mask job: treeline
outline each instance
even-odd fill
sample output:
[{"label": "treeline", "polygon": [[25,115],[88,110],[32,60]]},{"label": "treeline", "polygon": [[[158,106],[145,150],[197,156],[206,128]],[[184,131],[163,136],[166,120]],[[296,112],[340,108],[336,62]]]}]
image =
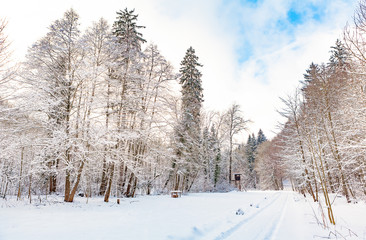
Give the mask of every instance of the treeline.
[{"label": "treeline", "polygon": [[366,187],[365,132],[366,128],[365,121],[366,117],[365,106],[366,101],[364,76],[366,60],[365,56],[366,8],[366,1],[361,1],[355,13],[353,25],[347,25],[344,30],[344,36],[343,41],[339,40],[331,48],[329,62],[320,64],[312,63],[305,72],[303,81],[293,94],[282,99],[285,106],[280,112],[287,120],[279,134],[261,151],[262,156],[261,172],[272,178],[271,184],[283,177],[291,179],[293,188],[304,194],[309,194],[315,201],[319,201],[321,195],[325,202],[330,222],[335,223],[331,205],[333,200],[329,198],[329,193],[343,194],[349,203],[353,199],[366,198]]},{"label": "treeline", "polygon": [[[65,202],[72,202],[76,194],[81,193],[89,197],[100,195],[107,202],[110,196],[132,197],[138,194],[161,194],[171,190],[192,191],[214,191],[232,189],[233,173],[250,173],[251,178],[241,183],[247,187],[256,187],[253,163],[248,161],[243,146],[236,140],[247,126],[248,120],[243,117],[239,105],[234,104],[225,112],[208,112],[202,109],[203,93],[199,60],[191,46],[183,59],[178,74],[154,44],[147,44],[142,34],[144,27],[138,24],[138,15],[132,10],[117,11],[116,21],[111,26],[102,18],[83,32],[80,30],[78,13],[71,9],[49,26],[48,33],[29,48],[25,61],[9,68],[9,47],[4,31],[6,23],[2,22],[0,30],[0,68],[1,72],[0,91],[0,194],[4,199],[8,195],[16,195],[18,199],[30,198],[34,195],[62,194]],[[180,83],[181,92],[175,90]]]}]

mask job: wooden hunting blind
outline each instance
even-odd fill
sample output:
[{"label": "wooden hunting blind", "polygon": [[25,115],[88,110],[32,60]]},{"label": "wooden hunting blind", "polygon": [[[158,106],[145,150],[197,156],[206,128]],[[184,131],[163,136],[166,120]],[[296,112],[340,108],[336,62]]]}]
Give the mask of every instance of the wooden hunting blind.
[{"label": "wooden hunting blind", "polygon": [[236,173],[235,175],[234,173],[235,187],[238,188],[241,192],[241,183],[240,182],[241,178],[241,174]]},{"label": "wooden hunting blind", "polygon": [[241,174],[234,174],[234,177],[235,181],[240,181],[240,178]]}]

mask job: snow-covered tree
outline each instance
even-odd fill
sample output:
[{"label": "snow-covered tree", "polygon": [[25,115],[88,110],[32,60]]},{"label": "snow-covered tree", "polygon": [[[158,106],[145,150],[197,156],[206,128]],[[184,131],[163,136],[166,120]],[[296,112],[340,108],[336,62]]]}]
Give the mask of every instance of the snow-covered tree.
[{"label": "snow-covered tree", "polygon": [[201,77],[202,75],[198,68],[203,66],[199,62],[194,50],[191,46],[187,51],[181,63],[180,72],[180,80],[182,97],[181,118],[176,128],[177,158],[173,164],[173,168],[175,168],[176,179],[174,189],[183,189],[189,191],[203,166],[200,152],[201,132],[201,110],[203,99],[203,92]]},{"label": "snow-covered tree", "polygon": [[255,171],[259,178],[259,184],[260,189],[271,189],[278,190],[283,189],[283,181],[284,177],[283,168],[284,167],[281,161],[281,157],[280,153],[281,149],[281,139],[277,137],[271,141],[265,141],[258,147],[257,152],[255,167]]},{"label": "snow-covered tree", "polygon": [[226,122],[226,129],[228,138],[229,150],[228,148],[229,154],[229,161],[228,168],[229,166],[228,174],[228,178],[229,184],[231,183],[232,179],[232,173],[233,155],[234,145],[239,145],[235,143],[235,136],[247,128],[247,126],[248,120],[245,120],[240,109],[240,106],[236,104],[233,104],[226,113],[225,124]]},{"label": "snow-covered tree", "polygon": [[[142,33],[138,32],[139,29],[145,27],[137,25],[138,14],[134,14],[134,10],[130,11],[126,9],[117,13],[117,18],[113,25],[112,30],[114,36],[111,49],[112,61],[110,65],[108,82],[106,90],[108,95],[106,110],[106,117],[108,120],[108,128],[115,129],[118,133],[113,135],[111,140],[115,142],[115,149],[119,151],[107,157],[114,160],[104,167],[102,178],[101,193],[105,192],[105,201],[108,201],[113,182],[115,168],[118,167],[118,187],[119,185],[118,193],[127,196],[134,196],[137,185],[137,179],[136,174],[132,167],[139,158],[141,147],[138,139],[129,139],[126,135],[131,136],[136,133],[133,129],[137,123],[136,115],[138,114],[139,102],[142,93],[140,87],[144,80],[141,74],[141,66],[140,62],[142,58],[141,46],[145,41],[142,37]],[[121,153],[127,154],[130,156],[127,160]],[[105,191],[103,186],[107,186]]]},{"label": "snow-covered tree", "polygon": [[[4,19],[0,19],[0,85],[3,85],[9,81],[14,74],[14,70],[9,68],[9,65],[11,53],[10,48],[9,50],[10,44],[8,38],[5,32],[7,24],[6,20]],[[1,100],[3,100],[4,96],[3,95],[0,99]]]},{"label": "snow-covered tree", "polygon": [[[44,114],[44,118],[43,125],[47,135],[49,147],[44,156],[50,168],[57,168],[62,167],[65,171],[65,201],[72,201],[78,185],[80,177],[78,177],[83,168],[84,160],[77,157],[75,143],[79,140],[78,131],[75,127],[78,121],[76,108],[77,104],[76,96],[82,81],[77,71],[81,68],[84,52],[79,40],[80,33],[78,20],[80,16],[72,9],[65,13],[63,18],[54,22],[50,27],[47,35],[30,48],[28,55],[27,68],[29,72],[27,79],[32,88],[33,92],[32,96],[36,101],[34,110]],[[50,192],[56,191],[56,174],[51,172],[50,179]],[[73,179],[76,183],[72,186]]]},{"label": "snow-covered tree", "polygon": [[257,141],[257,145],[259,145],[266,141],[267,141],[267,139],[262,130],[261,128],[258,133],[256,143]]},{"label": "snow-covered tree", "polygon": [[255,163],[257,152],[257,140],[254,134],[254,133],[250,135],[249,134],[245,147],[245,151],[246,161],[248,168],[247,176],[248,180],[249,187],[254,188],[256,188],[256,176],[254,168],[255,167]]}]

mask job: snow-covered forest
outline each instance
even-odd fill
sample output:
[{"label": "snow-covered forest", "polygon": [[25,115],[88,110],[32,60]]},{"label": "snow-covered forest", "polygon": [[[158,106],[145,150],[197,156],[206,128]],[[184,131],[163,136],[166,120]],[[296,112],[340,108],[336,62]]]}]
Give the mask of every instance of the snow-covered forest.
[{"label": "snow-covered forest", "polygon": [[[312,199],[314,205],[320,203],[324,223],[336,224],[336,215],[333,210],[334,196],[343,196],[349,204],[366,200],[366,87],[365,83],[366,47],[366,1],[361,1],[355,11],[354,22],[345,25],[343,36],[330,47],[329,61],[325,63],[310,63],[293,94],[281,97],[284,108],[277,110],[284,120],[276,137],[268,139],[262,130],[252,133],[247,129],[251,121],[235,102],[226,111],[210,111],[203,108],[204,96],[201,71],[204,67],[194,46],[188,46],[178,70],[159,52],[159,46],[145,41],[144,26],[140,25],[138,13],[131,9],[117,10],[115,22],[109,23],[104,18],[94,21],[86,30],[81,30],[78,13],[72,9],[67,10],[62,18],[50,23],[47,33],[30,47],[23,62],[13,62],[6,30],[7,23],[4,18],[0,23],[0,197],[30,203],[55,196],[62,197],[64,202],[72,202],[78,197],[101,199],[108,203],[111,198],[123,199],[149,195],[166,195],[173,191],[186,193],[261,190],[284,190],[284,182],[289,183],[290,189]],[[287,201],[288,196],[280,195]]]},{"label": "snow-covered forest", "polygon": [[309,194],[316,203],[319,199],[321,194],[325,202],[328,217],[330,222],[335,224],[331,201],[329,194],[341,194],[346,198],[348,203],[361,199],[365,199],[366,191],[365,127],[365,92],[364,67],[366,62],[365,51],[366,1],[361,1],[354,15],[354,22],[345,26],[342,40],[336,40],[335,44],[330,49],[329,61],[325,63],[311,63],[304,73],[304,77],[295,91],[288,96],[281,98],[285,106],[279,112],[286,120],[277,136],[269,142],[262,146],[258,152],[259,156],[257,164],[259,177],[268,186],[277,186],[277,179],[286,178],[291,179],[293,188],[305,195]]},{"label": "snow-covered forest", "polygon": [[[117,12],[116,20],[111,26],[103,19],[98,20],[83,32],[79,29],[79,15],[72,9],[65,12],[64,17],[53,22],[48,29],[48,33],[29,48],[25,61],[6,69],[8,57],[6,36],[2,30],[2,53],[1,110],[1,196],[16,195],[18,199],[31,199],[32,195],[63,194],[65,202],[72,202],[76,194],[82,194],[88,197],[103,196],[107,203],[110,196],[133,197],[137,194],[144,195],[166,193],[171,190],[192,191],[210,191],[231,189],[232,173],[249,173],[243,185],[255,187],[254,161],[247,162],[243,145],[235,141],[237,134],[244,134],[248,121],[244,118],[239,105],[235,104],[225,112],[206,112],[201,106],[204,101],[199,60],[193,48],[189,47],[178,71],[160,53],[156,45],[146,43],[143,34],[144,26],[139,25],[137,12],[126,9]],[[6,27],[6,22],[2,21],[2,29]],[[253,134],[254,146],[257,141]],[[265,138],[261,130],[259,135]]]}]

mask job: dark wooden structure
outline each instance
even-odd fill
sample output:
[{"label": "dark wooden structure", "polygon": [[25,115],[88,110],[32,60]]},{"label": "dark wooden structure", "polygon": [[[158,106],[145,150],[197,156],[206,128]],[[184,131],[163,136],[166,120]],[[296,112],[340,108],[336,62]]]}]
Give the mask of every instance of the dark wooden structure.
[{"label": "dark wooden structure", "polygon": [[241,174],[234,174],[235,186],[235,187],[239,189],[240,192],[241,190]]}]

